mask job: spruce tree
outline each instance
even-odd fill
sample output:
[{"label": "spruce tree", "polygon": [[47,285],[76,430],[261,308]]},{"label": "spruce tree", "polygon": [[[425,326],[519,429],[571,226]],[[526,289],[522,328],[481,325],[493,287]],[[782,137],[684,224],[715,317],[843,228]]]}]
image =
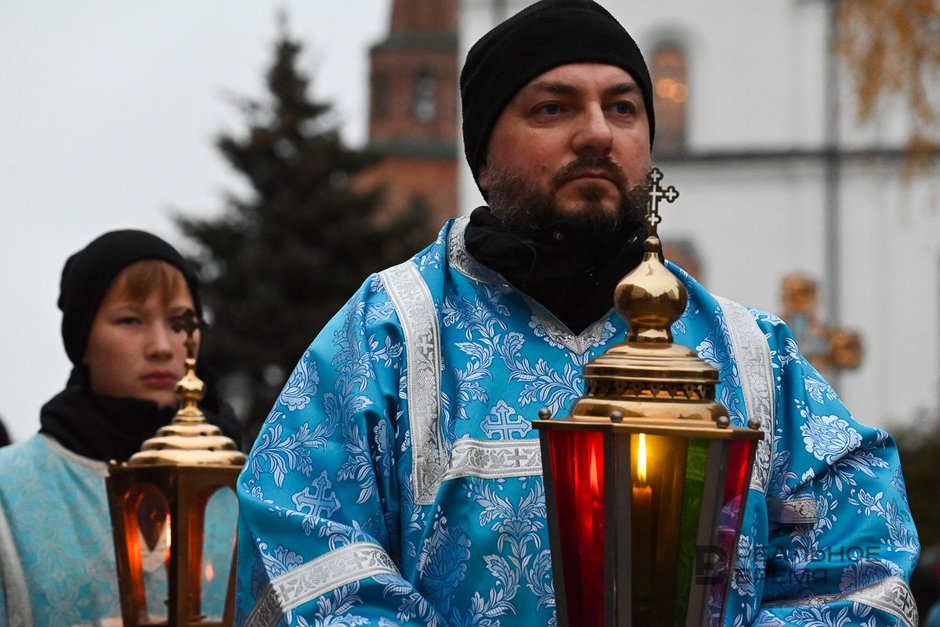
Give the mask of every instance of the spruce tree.
[{"label": "spruce tree", "polygon": [[428,226],[419,212],[391,217],[379,215],[380,193],[357,191],[349,182],[373,161],[367,153],[346,147],[330,117],[331,106],[308,96],[309,78],[297,67],[302,45],[288,34],[282,22],[273,64],[266,75],[267,95],[263,101],[246,100],[241,107],[249,128],[241,135],[222,134],[216,144],[227,162],[249,182],[251,192],[244,197],[228,193],[221,216],[205,219],[176,216],[177,226],[200,247],[195,260],[203,282],[203,299],[211,325],[202,348],[202,359],[216,372],[223,396],[233,404],[245,428],[247,444],[266,415],[284,381],[316,333],[338,311],[369,274],[403,260],[429,241]]}]

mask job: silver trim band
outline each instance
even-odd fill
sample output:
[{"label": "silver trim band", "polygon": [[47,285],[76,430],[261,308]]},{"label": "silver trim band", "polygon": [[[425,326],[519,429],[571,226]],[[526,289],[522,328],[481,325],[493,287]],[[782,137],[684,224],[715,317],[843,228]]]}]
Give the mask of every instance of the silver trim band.
[{"label": "silver trim band", "polygon": [[899,577],[892,576],[868,586],[844,593],[818,596],[778,603],[771,603],[764,605],[762,609],[826,605],[836,602],[844,601],[860,603],[893,615],[909,627],[916,627],[918,623],[918,614],[915,599],[907,583]]},{"label": "silver trim band", "polygon": [[784,500],[768,496],[767,499],[768,517],[771,521],[782,524],[815,524],[818,520],[818,513],[816,501],[811,497],[803,497]]},{"label": "silver trim band", "polygon": [[738,369],[748,420],[758,420],[765,437],[758,442],[750,485],[750,489],[766,493],[771,475],[775,413],[773,374],[769,346],[755,319],[745,307],[733,301],[720,297],[716,297],[728,328],[735,360],[741,365]]},{"label": "silver trim band", "polygon": [[469,438],[461,438],[455,443],[450,464],[443,478],[447,480],[465,477],[477,477],[485,479],[496,479],[514,477],[541,475],[542,470],[540,444],[539,439],[509,440],[484,440]]},{"label": "silver trim band", "polygon": [[371,543],[357,542],[331,551],[320,557],[270,581],[246,620],[245,627],[271,627],[276,625],[285,613],[347,584],[378,575],[388,575],[399,576],[399,572],[388,554],[380,547]]},{"label": "silver trim band", "polygon": [[409,261],[380,272],[380,276],[400,320],[405,343],[407,367],[406,373],[408,410],[412,438],[413,466],[412,478],[416,504],[427,505],[434,503],[435,492],[447,465],[447,455],[441,430],[440,405],[441,350],[437,311],[428,288],[415,264]]},{"label": "silver trim band", "polygon": [[31,603],[25,576],[19,556],[5,512],[0,507],[0,581],[2,585],[6,603],[6,615],[0,615],[0,621],[12,627],[30,627],[34,624]]}]

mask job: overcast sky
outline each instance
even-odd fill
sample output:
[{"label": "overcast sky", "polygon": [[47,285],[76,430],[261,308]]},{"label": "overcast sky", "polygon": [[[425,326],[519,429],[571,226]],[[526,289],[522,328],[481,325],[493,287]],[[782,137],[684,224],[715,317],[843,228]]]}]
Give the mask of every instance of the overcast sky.
[{"label": "overcast sky", "polygon": [[286,9],[291,31],[306,44],[303,67],[313,76],[313,96],[332,102],[346,141],[358,146],[365,140],[367,49],[386,33],[390,0],[196,0],[41,0],[3,0],[0,4],[0,330],[0,414],[14,439],[20,442],[38,429],[38,408],[63,387],[70,367],[62,346],[56,302],[60,272],[66,258],[102,232],[118,228],[140,228],[153,231],[178,246],[186,246],[170,220],[173,209],[206,216],[220,210],[222,192],[242,189],[213,146],[213,138],[222,131],[242,128],[230,96],[262,96],[264,71],[271,62],[279,8]]}]

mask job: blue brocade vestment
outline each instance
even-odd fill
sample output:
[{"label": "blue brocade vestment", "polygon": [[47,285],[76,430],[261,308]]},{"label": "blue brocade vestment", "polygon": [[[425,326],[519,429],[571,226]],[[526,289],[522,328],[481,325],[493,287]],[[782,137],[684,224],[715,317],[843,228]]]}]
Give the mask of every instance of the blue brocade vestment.
[{"label": "blue brocade vestment", "polygon": [[[463,239],[466,217],[446,224],[437,242],[404,264],[372,276],[314,340],[291,375],[260,432],[238,484],[240,505],[237,622],[255,625],[473,625],[502,627],[554,625],[555,614],[538,435],[530,424],[542,406],[564,416],[582,392],[582,366],[625,337],[626,323],[613,311],[576,337],[544,309],[466,254]],[[670,266],[689,290],[689,307],[673,327],[676,342],[690,346],[721,372],[717,396],[738,426],[754,413],[769,436],[757,454],[725,624],[729,625],[916,625],[914,601],[906,582],[919,552],[894,443],[886,432],[856,423],[831,388],[799,352],[790,331],[777,317],[713,297],[678,267]]]}]

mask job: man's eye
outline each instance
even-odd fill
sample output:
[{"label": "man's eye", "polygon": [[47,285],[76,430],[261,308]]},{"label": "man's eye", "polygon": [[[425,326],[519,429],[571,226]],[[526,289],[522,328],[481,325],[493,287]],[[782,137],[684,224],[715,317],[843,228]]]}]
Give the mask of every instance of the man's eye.
[{"label": "man's eye", "polygon": [[548,115],[555,115],[560,114],[562,110],[561,106],[557,103],[546,103],[548,104],[541,105],[538,109],[539,112]]},{"label": "man's eye", "polygon": [[620,102],[614,104],[612,108],[617,114],[622,115],[630,115],[635,113],[636,109],[635,105],[630,102]]},{"label": "man's eye", "polygon": [[116,323],[122,325],[132,325],[139,324],[141,320],[137,317],[131,316],[126,316],[117,318]]}]

